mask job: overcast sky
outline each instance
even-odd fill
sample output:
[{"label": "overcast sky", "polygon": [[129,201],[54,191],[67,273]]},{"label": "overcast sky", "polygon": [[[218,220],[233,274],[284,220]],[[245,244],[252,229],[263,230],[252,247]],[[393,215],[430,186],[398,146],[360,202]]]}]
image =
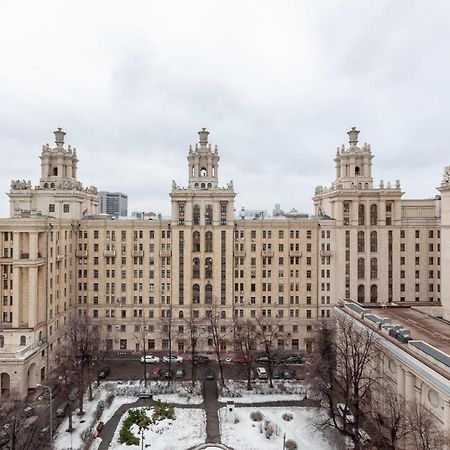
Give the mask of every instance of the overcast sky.
[{"label": "overcast sky", "polygon": [[53,130],[61,126],[67,133],[65,141],[78,149],[80,182],[106,190],[121,191],[129,195],[129,210],[169,212],[171,180],[185,186],[188,174],[186,157],[189,145],[198,142],[197,130],[205,126],[210,132],[210,141],[219,146],[221,185],[232,179],[237,192],[236,207],[271,210],[276,202],[285,208],[313,212],[311,197],[317,184],[329,185],[334,178],[334,158],[337,146],[347,142],[347,130],[354,125],[360,130],[360,143],[369,142],[375,155],[373,173],[376,182],[400,179],[406,198],[433,197],[441,180],[443,166],[450,164],[450,1],[344,1],[210,1],[36,1],[0,0],[0,217],[9,215],[8,196],[11,179],[31,179],[33,184],[39,183],[41,145],[54,142]]}]

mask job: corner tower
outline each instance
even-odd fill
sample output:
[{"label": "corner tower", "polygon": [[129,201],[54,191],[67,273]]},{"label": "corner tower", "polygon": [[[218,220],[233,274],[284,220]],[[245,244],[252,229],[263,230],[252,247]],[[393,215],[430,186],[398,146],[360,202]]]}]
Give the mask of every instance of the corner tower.
[{"label": "corner tower", "polygon": [[93,186],[84,189],[81,182],[77,180],[77,165],[78,161],[75,147],[72,149],[70,145],[64,148],[64,138],[66,133],[59,127],[54,133],[56,146],[52,148],[48,144],[42,145],[41,160],[41,175],[39,185],[32,187],[31,181],[19,180],[12,180],[10,194],[10,217],[19,217],[25,214],[38,214],[51,216],[56,218],[71,219],[81,219],[84,215],[96,213],[98,204],[97,189]]},{"label": "corner tower", "polygon": [[441,237],[440,239],[441,245],[441,301],[443,309],[443,316],[445,319],[450,321],[450,165],[444,168],[444,175],[440,186],[438,189],[441,195]]}]

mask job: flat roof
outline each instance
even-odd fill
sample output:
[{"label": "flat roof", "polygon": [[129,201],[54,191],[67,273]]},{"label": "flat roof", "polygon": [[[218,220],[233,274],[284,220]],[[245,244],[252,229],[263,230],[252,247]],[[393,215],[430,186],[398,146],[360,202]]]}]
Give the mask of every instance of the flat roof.
[{"label": "flat roof", "polygon": [[397,307],[392,306],[385,308],[375,308],[371,307],[371,312],[382,318],[389,318],[392,324],[399,324],[410,330],[410,335],[413,340],[422,340],[445,353],[450,354],[450,324],[421,312],[411,308]]}]

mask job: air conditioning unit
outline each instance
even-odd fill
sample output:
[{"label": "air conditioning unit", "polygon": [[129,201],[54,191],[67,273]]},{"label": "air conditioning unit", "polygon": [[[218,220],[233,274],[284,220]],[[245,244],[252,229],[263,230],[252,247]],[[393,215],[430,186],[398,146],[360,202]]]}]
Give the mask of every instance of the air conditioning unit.
[{"label": "air conditioning unit", "polygon": [[7,275],[5,272],[3,275],[4,280],[5,279],[7,279]]},{"label": "air conditioning unit", "polygon": [[120,326],[118,325],[115,326],[115,327],[118,332],[120,330]]},{"label": "air conditioning unit", "polygon": [[149,331],[149,326],[147,325],[144,326],[144,331]]}]

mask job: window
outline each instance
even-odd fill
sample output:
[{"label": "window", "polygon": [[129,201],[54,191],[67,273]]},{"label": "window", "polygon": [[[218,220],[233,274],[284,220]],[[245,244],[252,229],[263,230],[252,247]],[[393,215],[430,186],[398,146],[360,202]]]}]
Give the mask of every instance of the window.
[{"label": "window", "polygon": [[378,277],[378,271],[377,258],[371,258],[370,267],[371,275],[371,279],[377,279]]},{"label": "window", "polygon": [[211,304],[212,302],[212,285],[208,283],[205,287],[205,303],[207,304]]},{"label": "window", "polygon": [[372,303],[376,303],[378,299],[378,296],[377,285],[371,285],[370,291],[371,301]]},{"label": "window", "polygon": [[370,248],[371,252],[377,252],[377,233],[376,231],[372,231],[370,235]]},{"label": "window", "polygon": [[212,278],[213,269],[212,266],[213,263],[212,258],[208,257],[205,261],[205,278]]},{"label": "window", "polygon": [[365,286],[363,285],[359,285],[358,288],[358,292],[357,296],[358,298],[358,302],[359,302],[363,303],[365,300]]},{"label": "window", "polygon": [[55,204],[49,204],[48,211],[51,212],[55,212]]},{"label": "window", "polygon": [[364,231],[359,231],[357,236],[357,242],[358,252],[364,252],[365,250],[365,240]]},{"label": "window", "polygon": [[20,338],[20,344],[21,346],[25,346],[26,344],[26,336],[23,336],[23,334]]},{"label": "window", "polygon": [[364,279],[365,277],[365,265],[364,258],[359,258],[358,261],[357,265],[358,275],[358,279]]},{"label": "window", "polygon": [[207,205],[209,206],[206,206],[205,215],[205,224],[208,225],[212,225],[213,214],[213,210],[211,205]]},{"label": "window", "polygon": [[198,258],[194,258],[193,261],[193,278],[200,278],[200,259]]},{"label": "window", "polygon": [[200,246],[200,233],[197,231],[193,233],[193,251],[195,252],[199,252],[201,247]]},{"label": "window", "polygon": [[373,227],[373,225],[377,225],[378,218],[377,209],[377,205],[373,204],[372,204],[370,208],[370,223]]},{"label": "window", "polygon": [[68,204],[63,204],[63,212],[65,213],[69,213],[70,209],[70,205]]},{"label": "window", "polygon": [[358,225],[360,226],[364,226],[365,224],[365,207],[363,204],[359,204],[358,209]]},{"label": "window", "polygon": [[205,251],[208,252],[212,252],[213,250],[213,235],[211,231],[207,231],[205,235]]},{"label": "window", "polygon": [[193,287],[192,292],[193,292],[192,296],[194,305],[195,304],[198,304],[200,301],[200,287],[198,284],[194,284]]}]

